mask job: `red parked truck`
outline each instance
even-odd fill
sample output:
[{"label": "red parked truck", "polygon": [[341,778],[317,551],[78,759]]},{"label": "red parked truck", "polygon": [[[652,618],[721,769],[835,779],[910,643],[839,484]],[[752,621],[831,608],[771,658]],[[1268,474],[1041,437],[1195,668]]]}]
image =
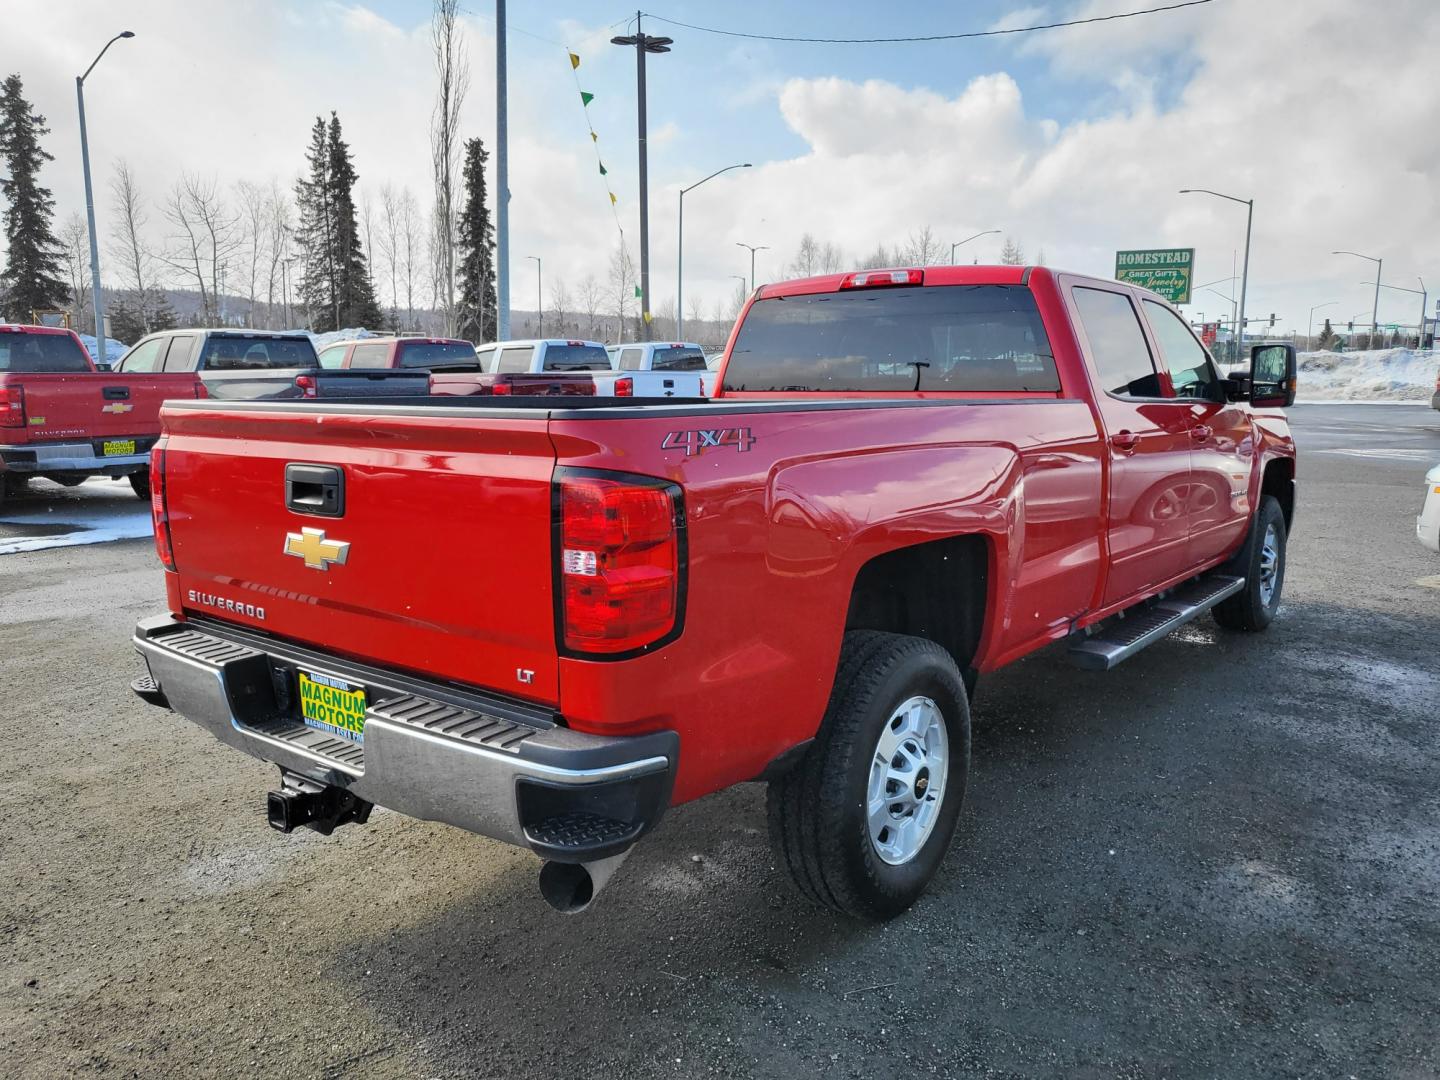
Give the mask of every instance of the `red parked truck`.
[{"label": "red parked truck", "polygon": [[[160,435],[160,403],[176,391],[157,375],[122,375],[98,369],[76,335],[68,329],[0,323],[0,503],[37,475],[70,487],[92,476],[127,477],[139,497],[149,498],[146,473],[150,447]],[[195,388],[187,386],[181,392],[194,397]]]},{"label": "red parked truck", "polygon": [[970,755],[969,698],[983,675],[1055,642],[1084,667],[1103,671],[1206,610],[1232,630],[1264,630],[1279,606],[1294,499],[1294,448],[1281,407],[1294,399],[1294,350],[1257,347],[1249,370],[1222,374],[1176,310],[1143,289],[1039,268],[977,266],[871,271],[766,285],[752,296],[733,330],[712,402],[503,399],[423,402],[171,402],[156,457],[153,506],[170,612],[140,622],[133,639],[147,667],[134,689],[281,770],[268,818],[280,830],[364,821],[374,803],[528,847],[544,858],[540,890],[561,910],[581,909],[666,808],[747,780],[767,780],[771,842],[804,895],[845,913],[890,918],[918,898],[950,844],[966,787]]},{"label": "red parked truck", "polygon": [[523,396],[594,395],[596,389],[593,377],[587,373],[544,371],[532,374],[525,371],[486,371],[496,346],[486,346],[483,357],[469,340],[457,339],[412,337],[375,337],[332,344],[320,352],[319,362],[326,370],[423,370],[429,373],[429,393],[440,396],[518,395]]}]

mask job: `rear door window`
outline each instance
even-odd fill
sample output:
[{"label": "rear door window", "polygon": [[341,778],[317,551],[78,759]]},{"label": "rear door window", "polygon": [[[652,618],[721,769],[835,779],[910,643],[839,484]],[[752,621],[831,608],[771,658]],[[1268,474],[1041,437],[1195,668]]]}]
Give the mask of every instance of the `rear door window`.
[{"label": "rear door window", "polygon": [[348,367],[352,368],[384,368],[389,367],[389,357],[391,345],[386,344],[361,344],[353,346]]},{"label": "rear door window", "polygon": [[348,344],[337,344],[322,350],[317,357],[319,366],[324,369],[339,369],[343,363]]},{"label": "rear door window", "polygon": [[1128,295],[1101,289],[1076,287],[1071,292],[1080,316],[1080,322],[1101,387],[1110,394],[1123,397],[1156,398],[1163,396],[1163,391],[1137,314]]},{"label": "rear door window", "polygon": [[170,340],[170,344],[163,363],[163,369],[167,372],[182,372],[191,370],[193,365],[193,357],[196,340],[195,335],[175,335]]},{"label": "rear door window", "polygon": [[117,366],[119,370],[126,373],[137,372],[152,372],[161,370],[168,338],[162,336],[140,342],[125,355]]},{"label": "rear door window", "polygon": [[1059,391],[1060,383],[1044,326],[1028,287],[983,285],[867,289],[763,299],[752,305],[740,329],[726,370],[725,390],[782,391],[974,392]]},{"label": "rear door window", "polygon": [[206,370],[252,370],[298,368],[316,368],[317,360],[313,345],[306,338],[263,338],[241,335],[212,334],[207,338],[199,367]]},{"label": "rear door window", "polygon": [[492,347],[479,349],[476,355],[477,363],[482,371],[488,372],[492,372],[495,359],[495,350],[493,346]]},{"label": "rear door window", "polygon": [[1176,396],[1209,400],[1213,398],[1218,379],[1207,353],[1192,332],[1174,312],[1164,305],[1150,300],[1144,300],[1143,305],[1171,378],[1172,387]]},{"label": "rear door window", "polygon": [[627,348],[619,350],[618,369],[623,370],[639,370],[642,360],[643,350],[639,348]]},{"label": "rear door window", "polygon": [[533,350],[531,346],[508,347],[500,351],[497,371],[503,373],[524,373],[529,371]]},{"label": "rear door window", "polygon": [[706,369],[706,359],[702,350],[697,348],[680,346],[682,347],[655,347],[652,363],[652,370],[683,371],[700,371]]}]

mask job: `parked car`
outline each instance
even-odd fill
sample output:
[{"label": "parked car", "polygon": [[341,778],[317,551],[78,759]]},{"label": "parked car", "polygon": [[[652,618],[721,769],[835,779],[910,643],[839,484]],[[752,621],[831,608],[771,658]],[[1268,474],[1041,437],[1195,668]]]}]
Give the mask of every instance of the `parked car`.
[{"label": "parked car", "polygon": [[699,398],[703,396],[701,375],[688,371],[616,371],[606,345],[593,341],[554,339],[539,339],[502,342],[482,347],[478,350],[487,371],[497,373],[561,373],[588,372],[595,383],[595,394],[599,396]]},{"label": "parked car", "polygon": [[205,396],[222,399],[284,398],[305,396],[295,377],[318,368],[317,356],[308,335],[301,333],[230,329],[180,329],[153,334],[137,342],[113,367],[118,372],[163,374],[176,388],[175,396],[195,396],[192,387],[197,379],[203,386]]},{"label": "parked car", "polygon": [[[768,782],[768,821],[777,861],[812,901],[861,917],[891,918],[920,896],[951,844],[970,774],[970,696],[984,675],[1056,642],[1084,669],[1106,671],[1207,610],[1228,630],[1263,631],[1279,612],[1295,501],[1295,449],[1282,408],[1294,401],[1295,353],[1290,345],[1255,347],[1244,381],[1224,378],[1180,314],[1157,295],[1126,284],[1034,267],[980,266],[866,271],[761,286],[747,301],[721,368],[716,400],[692,403],[514,399],[367,407],[295,400],[257,408],[216,400],[169,402],[156,463],[155,534],[170,610],[139,622],[133,638],[148,668],[133,687],[145,700],[176,710],[229,746],[280,767],[266,804],[270,825],[283,832],[364,822],[375,804],[526,847],[541,856],[540,891],[559,910],[582,910],[667,808],[749,780]],[[1175,675],[1196,685],[1232,677],[1222,657],[1189,652]]]},{"label": "parked car", "polygon": [[1440,554],[1440,465],[1430,470],[1425,479],[1425,493],[1421,512],[1417,518],[1416,531],[1421,544]]},{"label": "parked car", "polygon": [[160,375],[114,374],[94,364],[75,332],[61,328],[0,323],[0,502],[38,476],[71,487],[92,476],[126,477],[139,497],[149,498],[146,469],[150,447],[160,434],[159,414],[162,400],[173,392],[194,397],[194,387],[172,388]]},{"label": "parked car", "polygon": [[692,343],[660,342],[637,342],[608,346],[607,351],[615,368],[624,371],[698,372],[701,376],[701,390],[703,397],[713,394],[713,377],[702,346]]},{"label": "parked car", "polygon": [[[594,395],[596,382],[587,374],[580,372],[487,372],[484,361],[471,342],[459,339],[390,337],[372,338],[334,344],[321,351],[318,358],[325,369],[368,370],[424,369],[430,373],[427,386],[418,392],[448,396],[528,395]],[[487,359],[493,358],[493,345],[482,354]]]}]

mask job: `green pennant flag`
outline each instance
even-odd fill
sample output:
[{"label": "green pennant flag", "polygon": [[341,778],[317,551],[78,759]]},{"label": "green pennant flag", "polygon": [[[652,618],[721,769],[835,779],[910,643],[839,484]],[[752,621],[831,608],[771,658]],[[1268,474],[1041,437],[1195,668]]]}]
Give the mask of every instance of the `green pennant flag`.
[{"label": "green pennant flag", "polygon": [[580,94],[582,101],[582,106],[588,106],[594,99],[594,94],[581,90]]},{"label": "green pennant flag", "polygon": [[607,169],[604,167],[603,162],[599,164],[599,171],[602,176],[608,175]]},{"label": "green pennant flag", "polygon": [[636,285],[634,289],[634,296],[637,298],[641,298],[642,294],[640,286]]}]

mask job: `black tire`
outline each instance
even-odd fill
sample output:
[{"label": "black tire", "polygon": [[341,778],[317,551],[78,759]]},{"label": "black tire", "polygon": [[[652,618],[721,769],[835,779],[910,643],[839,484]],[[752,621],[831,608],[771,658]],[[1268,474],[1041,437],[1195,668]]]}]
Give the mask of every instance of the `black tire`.
[{"label": "black tire", "polygon": [[18,495],[27,490],[30,478],[27,474],[7,472],[0,476],[0,506],[4,503],[6,497]]},{"label": "black tire", "polygon": [[150,501],[150,481],[148,469],[140,472],[129,474],[128,480],[136,496],[144,501]]},{"label": "black tire", "polygon": [[[796,767],[768,785],[767,814],[772,847],[801,894],[811,901],[860,918],[883,920],[898,916],[918,899],[934,876],[951,842],[965,795],[970,759],[970,714],[964,684],[952,657],[942,648],[926,639],[875,631],[853,631],[846,634],[828,707],[814,742]],[[882,731],[898,705],[919,694],[931,698],[944,717],[950,759],[938,814],[929,834],[909,861],[895,865],[882,860],[872,842],[866,812],[866,796],[871,762]]]},{"label": "black tire", "polygon": [[[1225,629],[1249,632],[1263,631],[1270,625],[1280,604],[1286,568],[1286,527],[1282,508],[1274,496],[1262,496],[1258,510],[1245,543],[1226,569],[1246,577],[1246,585],[1241,591],[1223,601],[1212,610],[1216,622]],[[1272,533],[1276,554],[1272,588],[1267,599],[1265,594],[1264,551],[1266,533]]]}]

